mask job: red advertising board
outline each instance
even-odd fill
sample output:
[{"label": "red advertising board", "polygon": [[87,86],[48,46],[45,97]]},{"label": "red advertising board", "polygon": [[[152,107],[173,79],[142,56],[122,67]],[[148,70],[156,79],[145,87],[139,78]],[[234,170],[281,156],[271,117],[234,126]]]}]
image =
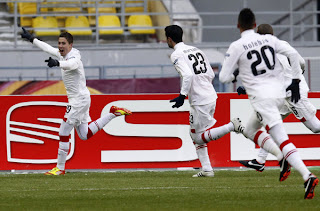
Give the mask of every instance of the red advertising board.
[{"label": "red advertising board", "polygon": [[[84,141],[79,138],[74,130],[70,138],[71,146],[66,167],[68,169],[112,169],[200,167],[192,142],[189,136],[188,116],[189,106],[188,101],[178,109],[171,108],[170,99],[174,98],[177,94],[150,94],[136,95],[92,95],[90,114],[93,121],[108,112],[111,105],[123,106],[133,111],[133,115],[125,117],[118,117],[114,119],[103,129],[88,140]],[[0,128],[2,136],[0,140],[0,170],[31,170],[50,169],[55,165],[57,156],[59,124],[62,120],[67,102],[66,96],[0,96]],[[235,167],[240,166],[238,160],[244,159],[248,160],[254,158],[258,150],[255,145],[240,134],[230,133],[218,140],[210,142],[208,146],[209,154],[213,167]],[[295,143],[307,165],[320,165],[320,142],[318,142],[318,134],[313,134],[291,115],[285,119],[285,126],[289,134],[290,140]],[[218,94],[218,98],[215,116],[218,126],[228,123],[231,118],[239,116],[245,124],[252,111],[247,99],[234,94]],[[311,101],[315,106],[320,105],[320,93],[310,93]],[[269,155],[269,165],[277,165],[273,157]]]}]

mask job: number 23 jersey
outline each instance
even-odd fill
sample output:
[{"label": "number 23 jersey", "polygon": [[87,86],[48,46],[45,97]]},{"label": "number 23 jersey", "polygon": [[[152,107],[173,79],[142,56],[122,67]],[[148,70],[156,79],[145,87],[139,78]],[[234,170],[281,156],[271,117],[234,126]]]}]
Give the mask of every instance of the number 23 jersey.
[{"label": "number 23 jersey", "polygon": [[233,73],[236,68],[239,68],[239,77],[243,84],[250,99],[273,98],[286,98],[286,90],[283,68],[278,59],[276,53],[282,54],[288,57],[292,63],[292,74],[293,78],[299,78],[302,72],[300,67],[298,54],[296,50],[289,45],[285,45],[281,40],[272,35],[261,35],[254,32],[254,30],[247,30],[241,33],[241,38],[231,44],[226,53],[224,62],[218,79],[223,83],[232,81],[234,78]]},{"label": "number 23 jersey", "polygon": [[187,45],[182,42],[175,44],[174,49],[175,50],[171,55],[171,60],[173,63],[175,68],[180,75],[181,79],[181,87],[180,94],[187,96],[188,94],[190,105],[205,105],[213,102],[217,100],[217,95],[212,83],[215,75],[211,67],[208,59],[204,53],[199,49],[195,47]]}]

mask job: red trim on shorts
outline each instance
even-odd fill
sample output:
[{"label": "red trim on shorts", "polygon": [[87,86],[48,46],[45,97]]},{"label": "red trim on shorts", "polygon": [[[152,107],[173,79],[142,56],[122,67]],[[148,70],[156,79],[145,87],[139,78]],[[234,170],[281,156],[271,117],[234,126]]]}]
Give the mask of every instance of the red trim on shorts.
[{"label": "red trim on shorts", "polygon": [[307,120],[303,117],[304,118],[300,119],[301,122],[305,122]]},{"label": "red trim on shorts", "polygon": [[280,149],[282,152],[282,150],[286,145],[292,143],[288,140],[284,141],[284,142],[280,144]]},{"label": "red trim on shorts", "polygon": [[69,136],[59,136],[61,142],[69,142]]},{"label": "red trim on shorts", "polygon": [[91,138],[93,135],[93,134],[90,128],[88,128],[87,139]]},{"label": "red trim on shorts", "polygon": [[256,143],[258,146],[258,139],[261,133],[262,133],[264,132],[260,130],[255,134],[254,141],[253,139],[254,143]]},{"label": "red trim on shorts", "polygon": [[267,133],[269,133],[270,128],[267,124],[266,127],[265,126]]}]

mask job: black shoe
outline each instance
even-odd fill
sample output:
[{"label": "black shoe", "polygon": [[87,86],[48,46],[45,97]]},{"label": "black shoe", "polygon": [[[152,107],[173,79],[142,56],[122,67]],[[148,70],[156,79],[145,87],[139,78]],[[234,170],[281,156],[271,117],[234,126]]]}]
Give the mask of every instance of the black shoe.
[{"label": "black shoe", "polygon": [[255,169],[257,171],[262,172],[264,170],[265,166],[265,164],[260,164],[260,163],[255,160],[257,159],[254,159],[250,161],[239,161],[239,163],[240,163],[246,167]]},{"label": "black shoe", "polygon": [[319,180],[315,175],[311,174],[310,175],[308,179],[304,184],[305,190],[305,194],[304,199],[312,199],[314,196],[314,190],[315,186],[319,183]]},{"label": "black shoe", "polygon": [[286,159],[283,158],[279,163],[280,167],[280,176],[279,181],[284,181],[288,178],[291,173],[291,166]]}]

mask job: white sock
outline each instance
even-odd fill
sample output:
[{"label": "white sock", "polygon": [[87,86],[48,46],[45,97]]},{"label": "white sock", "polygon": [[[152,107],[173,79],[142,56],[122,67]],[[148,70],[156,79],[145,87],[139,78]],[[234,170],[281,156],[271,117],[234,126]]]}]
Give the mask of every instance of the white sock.
[{"label": "white sock", "polygon": [[261,163],[259,164],[264,164],[266,161],[267,157],[269,153],[265,150],[262,148],[260,148],[257,158],[256,157],[257,162]]},{"label": "white sock", "polygon": [[299,171],[299,172],[302,176],[305,182],[307,180],[311,172],[308,170],[301,158],[294,144],[293,144],[288,141],[287,141],[283,143],[282,152],[283,150],[284,157],[289,163],[289,164],[297,170]]},{"label": "white sock", "polygon": [[57,167],[61,170],[65,170],[65,165],[67,157],[67,156],[69,149],[69,142],[61,142],[60,140],[59,144],[58,155]]},{"label": "white sock", "polygon": [[229,123],[219,127],[213,128],[204,132],[202,135],[202,140],[207,143],[213,140],[216,140],[222,137],[228,133],[234,130],[234,128],[233,123],[229,122]]},{"label": "white sock", "polygon": [[301,158],[294,144],[291,143],[284,129],[283,124],[278,124],[274,126],[269,130],[270,133],[274,139],[278,144],[283,153],[284,157],[289,163],[289,164],[297,170],[302,176],[304,180],[304,181],[308,179],[310,172],[306,167]]},{"label": "white sock", "polygon": [[315,116],[312,117],[312,118],[303,122],[304,125],[314,133],[319,133],[320,131],[320,123],[319,119]]},{"label": "white sock", "polygon": [[89,124],[89,129],[91,130],[92,134],[93,135],[103,128],[106,124],[110,122],[112,119],[116,117],[117,116],[111,113],[109,113],[105,115]]},{"label": "white sock", "polygon": [[206,144],[202,144],[202,145],[195,144],[196,150],[196,152],[198,156],[198,158],[201,164],[203,172],[204,171],[212,171],[213,169],[211,165],[211,164],[208,153],[207,146]]},{"label": "white sock", "polygon": [[[269,134],[263,131],[259,130],[255,135],[253,141],[257,144],[262,148],[268,152],[276,156],[278,161],[282,160],[283,156],[283,155],[280,149],[276,143],[273,140]],[[262,161],[260,162],[265,163],[265,161],[263,162]],[[266,160],[266,156],[264,159]],[[258,160],[257,161],[260,163]]]}]

